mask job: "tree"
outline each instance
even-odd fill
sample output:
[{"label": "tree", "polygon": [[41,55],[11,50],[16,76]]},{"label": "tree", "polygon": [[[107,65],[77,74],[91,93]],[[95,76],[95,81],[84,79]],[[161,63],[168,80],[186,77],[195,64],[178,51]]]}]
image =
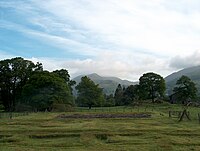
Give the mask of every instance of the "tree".
[{"label": "tree", "polygon": [[123,105],[123,95],[124,91],[121,85],[122,84],[118,84],[118,85],[115,92],[114,96],[115,100],[115,105],[118,106]]},{"label": "tree", "polygon": [[113,94],[109,94],[111,95],[104,95],[105,99],[105,101],[104,106],[108,107],[115,106],[115,100]]},{"label": "tree", "polygon": [[79,105],[84,106],[88,106],[90,110],[93,105],[98,106],[102,105],[104,101],[104,97],[103,95],[102,88],[99,88],[99,85],[94,83],[93,81],[86,76],[81,78],[81,82],[76,86],[77,91],[78,89],[78,94],[77,101]]},{"label": "tree", "polygon": [[131,85],[129,86],[125,89],[125,90],[123,94],[123,101],[124,105],[128,105],[132,103],[134,103],[132,102],[139,99],[139,86],[137,85]]},{"label": "tree", "polygon": [[176,87],[173,90],[176,95],[177,99],[181,100],[184,105],[187,101],[187,100],[194,99],[197,95],[197,89],[194,82],[188,77],[183,75],[180,79],[178,79],[176,83]]},{"label": "tree", "polygon": [[69,83],[70,79],[70,76],[67,70],[63,69],[60,70],[56,70],[52,72],[58,74],[59,77],[64,79],[66,83]]},{"label": "tree", "polygon": [[43,71],[43,72],[36,73],[32,76],[31,77],[27,83],[23,88],[22,95],[22,99],[21,103],[27,105],[31,106],[33,109],[34,110],[45,111],[46,109],[50,111],[52,108],[53,103],[67,104],[72,106],[74,105],[73,98],[70,91],[69,87],[65,83],[64,79],[60,78],[57,74],[51,73],[47,71]]},{"label": "tree", "polygon": [[164,96],[165,88],[166,90],[165,81],[160,75],[150,72],[151,73],[142,74],[144,75],[140,77],[139,82],[140,88],[140,92],[142,95],[143,99],[151,99],[153,103],[156,97],[162,97]]},{"label": "tree", "polygon": [[0,102],[3,102],[3,104],[5,108],[6,111],[10,111],[14,110],[16,104],[17,99],[20,98],[21,92],[23,87],[26,83],[32,74],[37,71],[38,72],[42,70],[42,64],[40,63],[35,64],[32,62],[28,60],[24,60],[24,59],[20,57],[15,57],[17,58],[8,59],[0,61]]},{"label": "tree", "polygon": [[76,82],[72,80],[70,80],[70,76],[67,70],[63,69],[59,70],[56,70],[52,72],[56,74],[61,78],[63,78],[69,87],[71,92],[72,95],[73,88],[72,90],[72,86],[76,84]]}]

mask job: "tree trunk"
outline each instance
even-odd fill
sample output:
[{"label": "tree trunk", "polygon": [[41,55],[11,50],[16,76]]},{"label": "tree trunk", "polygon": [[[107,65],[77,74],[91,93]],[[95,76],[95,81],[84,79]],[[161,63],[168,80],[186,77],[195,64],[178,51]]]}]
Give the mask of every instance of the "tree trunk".
[{"label": "tree trunk", "polygon": [[152,98],[152,103],[154,103],[154,98]]},{"label": "tree trunk", "polygon": [[89,109],[91,109],[92,105],[90,103],[89,105]]},{"label": "tree trunk", "polygon": [[152,86],[151,91],[151,95],[152,103],[154,103],[154,91]]},{"label": "tree trunk", "polygon": [[152,103],[156,102],[154,100],[154,95],[152,94],[151,100],[152,98]]}]

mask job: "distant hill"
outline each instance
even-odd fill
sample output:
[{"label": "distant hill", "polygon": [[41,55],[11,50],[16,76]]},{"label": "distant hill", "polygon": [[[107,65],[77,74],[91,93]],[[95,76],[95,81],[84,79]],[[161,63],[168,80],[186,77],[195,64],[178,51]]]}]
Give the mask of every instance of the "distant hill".
[{"label": "distant hill", "polygon": [[193,66],[195,67],[186,68],[177,72],[171,74],[165,78],[166,83],[167,87],[167,92],[168,94],[172,94],[174,92],[172,91],[175,85],[177,80],[183,75],[188,76],[190,78],[191,78],[192,81],[195,82],[196,85],[198,89],[198,93],[200,94],[200,66]]},{"label": "distant hill", "polygon": [[[132,82],[127,80],[123,80],[119,78],[115,77],[103,77],[95,73],[87,75],[81,75],[73,79],[77,84],[80,83],[82,77],[85,76],[89,77],[89,78],[97,84],[99,84],[100,87],[103,88],[103,92],[108,95],[110,94],[114,94],[115,91],[119,83],[120,84],[123,86],[127,87],[127,86],[136,84],[138,82]],[[76,95],[76,92],[75,93]]]}]

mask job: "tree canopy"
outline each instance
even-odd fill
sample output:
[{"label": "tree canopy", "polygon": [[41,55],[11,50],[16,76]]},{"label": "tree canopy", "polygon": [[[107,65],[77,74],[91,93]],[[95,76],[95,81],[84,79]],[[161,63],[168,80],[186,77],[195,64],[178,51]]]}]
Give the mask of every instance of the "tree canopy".
[{"label": "tree canopy", "polygon": [[21,93],[23,87],[29,79],[32,74],[37,71],[41,71],[43,70],[42,65],[41,63],[34,64],[34,63],[28,60],[24,60],[24,59],[20,57],[15,57],[17,58],[8,59],[0,61],[0,102],[3,102],[4,107],[6,111],[10,111],[15,109],[14,108],[17,102],[16,102],[19,97],[20,97]]},{"label": "tree canopy", "polygon": [[124,92],[123,99],[123,103],[124,105],[128,105],[134,102],[134,101],[138,101],[139,97],[139,85],[131,85],[127,87]]},{"label": "tree canopy", "polygon": [[79,105],[84,106],[88,106],[89,108],[90,109],[93,105],[98,106],[102,105],[104,101],[104,98],[102,88],[99,88],[99,85],[94,83],[93,81],[86,76],[85,76],[81,78],[81,82],[76,86],[77,91],[78,89],[78,94],[77,101]]},{"label": "tree canopy", "polygon": [[63,78],[66,84],[68,85],[71,92],[72,95],[73,88],[72,90],[72,86],[76,84],[76,82],[72,80],[70,80],[70,76],[67,70],[65,69],[59,69],[61,70],[56,70],[52,72],[56,74],[61,78]]},{"label": "tree canopy", "polygon": [[165,88],[166,90],[165,82],[164,78],[157,74],[152,72],[150,72],[148,73],[142,74],[144,75],[140,77],[139,81],[140,89],[140,93],[144,99],[151,99],[153,103],[154,101],[154,99],[158,97],[162,97],[164,96]]},{"label": "tree canopy", "polygon": [[24,87],[22,93],[22,99],[21,103],[24,104],[31,106],[34,110],[38,110],[43,111],[46,109],[51,110],[52,108],[53,103],[60,103],[65,104],[74,105],[73,98],[70,91],[69,87],[65,83],[64,79],[60,78],[57,74],[51,73],[47,71],[42,72],[36,73],[35,73],[30,79]]},{"label": "tree canopy", "polygon": [[52,72],[44,71],[41,63],[33,63],[32,61],[26,60],[20,57],[15,58],[2,60],[0,62],[0,111],[4,110],[7,111],[14,111],[18,107],[20,108],[21,106],[26,105],[30,106],[32,109],[41,110],[47,109],[51,111],[52,103],[61,103],[70,105],[74,105],[74,100],[72,95],[71,86],[75,83],[70,80],[70,76],[67,70],[63,69]]},{"label": "tree canopy", "polygon": [[182,77],[177,80],[175,88],[173,90],[177,97],[177,99],[181,100],[182,102],[183,103],[184,103],[189,100],[192,99],[194,99],[197,95],[197,89],[194,82],[188,77],[184,75]]},{"label": "tree canopy", "polygon": [[118,85],[115,92],[114,96],[115,100],[115,105],[119,106],[122,105],[123,105],[123,95],[124,91],[121,85],[122,84],[118,84]]}]

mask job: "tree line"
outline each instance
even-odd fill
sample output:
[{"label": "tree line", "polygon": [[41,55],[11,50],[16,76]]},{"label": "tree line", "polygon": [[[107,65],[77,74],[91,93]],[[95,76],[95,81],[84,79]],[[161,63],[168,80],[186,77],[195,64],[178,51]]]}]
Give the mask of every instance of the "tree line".
[{"label": "tree line", "polygon": [[127,88],[123,87],[119,84],[116,90],[114,95],[115,105],[128,105],[134,103],[138,104],[144,100],[149,100],[153,103],[160,103],[163,101],[167,101],[171,103],[174,103],[187,104],[187,103],[198,99],[197,92],[198,91],[194,82],[188,77],[184,75],[179,78],[176,83],[176,85],[173,89],[173,93],[172,94],[168,96],[165,92],[166,90],[165,81],[160,75],[153,73],[146,73],[141,76],[139,80],[139,84],[133,85],[128,86]]},{"label": "tree line", "polygon": [[[66,69],[62,69],[51,72],[43,70],[42,63],[34,63],[30,61],[20,57],[15,58],[2,60],[0,62],[0,110],[11,111],[46,111],[44,110],[53,111],[60,110],[64,111],[72,108],[75,106],[85,106],[90,108],[93,106],[116,106],[129,105],[140,102],[142,100],[151,100],[153,104],[159,100],[163,100],[166,98],[165,89],[166,91],[165,81],[163,77],[157,74],[152,72],[146,73],[141,76],[139,80],[139,84],[127,86],[129,87],[125,87],[119,84],[114,94],[107,96],[103,93],[103,89],[101,88],[90,79],[86,76],[81,78],[81,82],[74,88],[78,91],[77,99],[73,95],[73,86],[77,83],[70,79],[70,75]],[[175,98],[183,103],[185,103],[189,100],[196,98],[197,90],[195,84],[186,76],[182,76],[177,82],[174,89],[174,93],[171,97]]]},{"label": "tree line", "polygon": [[37,62],[36,64],[28,60],[26,60],[20,57],[15,57],[17,58],[7,59],[0,61],[0,101],[1,107],[6,111],[17,111],[24,110],[37,111],[52,110],[54,105],[59,104],[63,104],[67,106],[74,106],[74,99],[72,93],[72,86],[76,83],[70,80],[70,76],[67,70],[63,69],[54,71],[53,72],[45,71],[43,69],[42,63]]}]

